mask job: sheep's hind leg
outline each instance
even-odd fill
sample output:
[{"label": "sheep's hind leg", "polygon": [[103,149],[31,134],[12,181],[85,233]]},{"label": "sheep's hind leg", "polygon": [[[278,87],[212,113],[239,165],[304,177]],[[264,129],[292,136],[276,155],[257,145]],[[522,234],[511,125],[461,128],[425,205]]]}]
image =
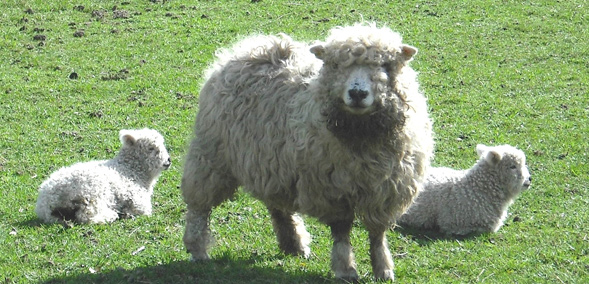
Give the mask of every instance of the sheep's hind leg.
[{"label": "sheep's hind leg", "polygon": [[181,188],[184,200],[187,205],[186,222],[185,233],[183,237],[184,244],[192,256],[193,261],[210,259],[208,252],[214,241],[209,228],[210,215],[213,207],[217,206],[234,195],[238,185],[233,177],[215,170],[211,166],[206,159],[198,155],[191,155],[192,153],[187,158],[181,184]]},{"label": "sheep's hind leg", "polygon": [[346,220],[329,223],[331,230],[333,241],[334,241],[331,256],[331,266],[336,278],[339,278],[349,282],[357,282],[358,277],[354,255],[350,240],[350,233],[352,226],[353,219]]},{"label": "sheep's hind leg", "polygon": [[370,251],[370,255],[373,272],[376,279],[381,280],[394,280],[394,263],[392,258],[387,244],[386,235],[386,226],[381,228],[375,228],[369,229]]},{"label": "sheep's hind leg", "polygon": [[311,240],[311,235],[306,231],[303,219],[298,214],[290,212],[285,212],[278,209],[269,208],[270,216],[271,214],[273,228],[277,238],[280,249],[286,254],[297,255],[301,255],[306,258],[308,258],[310,254],[310,249],[309,245]]},{"label": "sheep's hind leg", "polygon": [[211,210],[206,210],[202,211],[191,209],[189,208],[186,214],[186,222],[185,233],[183,237],[183,241],[187,249],[191,254],[193,261],[206,260],[210,259],[208,252],[208,250],[214,242],[209,227],[209,219]]}]

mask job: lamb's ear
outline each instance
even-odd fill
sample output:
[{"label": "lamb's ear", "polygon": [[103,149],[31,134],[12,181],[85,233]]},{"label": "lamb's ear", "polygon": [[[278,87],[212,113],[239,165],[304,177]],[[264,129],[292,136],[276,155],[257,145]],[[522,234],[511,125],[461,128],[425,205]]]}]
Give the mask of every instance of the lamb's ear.
[{"label": "lamb's ear", "polygon": [[322,42],[318,42],[311,46],[310,51],[312,53],[319,59],[324,60],[325,48]]},{"label": "lamb's ear", "polygon": [[401,46],[401,54],[403,59],[407,62],[411,60],[412,60],[413,56],[417,54],[418,50],[418,49],[414,47],[409,45],[404,44],[402,45]]},{"label": "lamb's ear", "polygon": [[121,130],[119,134],[119,137],[122,144],[126,146],[131,146],[135,144],[136,140],[136,139],[129,130]]},{"label": "lamb's ear", "polygon": [[477,144],[476,149],[476,151],[479,157],[481,157],[486,150],[487,152],[487,150],[489,147],[483,144]]},{"label": "lamb's ear", "polygon": [[500,162],[502,158],[502,154],[496,151],[491,149],[492,150],[487,151],[485,158],[486,161],[491,165],[496,165]]}]

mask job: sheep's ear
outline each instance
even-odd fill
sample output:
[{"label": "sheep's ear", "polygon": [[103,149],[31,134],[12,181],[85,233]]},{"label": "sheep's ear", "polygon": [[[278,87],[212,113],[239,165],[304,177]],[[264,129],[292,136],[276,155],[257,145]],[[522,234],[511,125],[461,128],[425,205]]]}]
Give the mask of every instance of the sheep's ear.
[{"label": "sheep's ear", "polygon": [[323,44],[324,43],[317,43],[312,46],[311,45],[310,52],[312,53],[319,59],[324,60],[325,48]]},{"label": "sheep's ear", "polygon": [[135,144],[136,140],[136,139],[129,131],[125,130],[121,130],[119,134],[119,137],[122,144],[125,145],[131,146]]},{"label": "sheep's ear", "polygon": [[498,152],[495,150],[489,150],[486,154],[485,159],[487,162],[488,163],[492,165],[496,165],[500,162],[502,158],[502,154]]},{"label": "sheep's ear", "polygon": [[410,61],[413,57],[413,56],[417,54],[418,50],[418,49],[412,46],[403,44],[402,46],[401,44],[401,54],[404,60],[406,61]]}]

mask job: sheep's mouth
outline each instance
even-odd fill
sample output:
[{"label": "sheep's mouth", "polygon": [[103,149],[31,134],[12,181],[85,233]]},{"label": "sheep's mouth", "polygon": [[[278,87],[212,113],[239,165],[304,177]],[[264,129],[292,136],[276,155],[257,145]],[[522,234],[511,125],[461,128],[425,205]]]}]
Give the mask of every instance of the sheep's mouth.
[{"label": "sheep's mouth", "polygon": [[403,113],[392,105],[385,106],[377,104],[374,104],[369,107],[350,107],[341,101],[337,100],[327,104],[322,111],[322,115],[326,118],[327,129],[343,141],[347,143],[356,144],[376,143],[380,142],[389,141],[398,133],[405,123],[405,117]]},{"label": "sheep's mouth", "polygon": [[522,186],[523,189],[525,190],[529,189],[531,185],[531,181],[525,181]]},{"label": "sheep's mouth", "polygon": [[359,115],[357,116],[364,115],[369,115],[374,111],[374,107],[370,106],[367,107],[359,104],[349,105],[344,104],[343,108],[345,112],[346,111],[347,111],[352,115]]},{"label": "sheep's mouth", "polygon": [[169,159],[165,162],[164,162],[163,166],[164,170],[166,170],[170,168],[171,164],[171,160]]}]

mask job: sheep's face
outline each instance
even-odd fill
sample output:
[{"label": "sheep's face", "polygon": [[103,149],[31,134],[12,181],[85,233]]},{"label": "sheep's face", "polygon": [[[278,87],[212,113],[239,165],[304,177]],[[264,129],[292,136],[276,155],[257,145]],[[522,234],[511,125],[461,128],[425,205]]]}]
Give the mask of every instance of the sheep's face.
[{"label": "sheep's face", "polygon": [[151,176],[158,176],[163,170],[167,170],[171,165],[171,158],[164,144],[164,139],[157,131],[148,129],[144,129],[140,130],[121,130],[120,137],[124,150],[139,163],[145,165]]},{"label": "sheep's face", "polygon": [[409,82],[399,82],[398,75],[402,73],[407,63],[417,51],[414,47],[406,45],[388,46],[371,46],[362,41],[340,43],[319,44],[311,47],[311,52],[324,63],[321,72],[321,93],[324,97],[325,105],[323,113],[327,118],[328,127],[335,135],[348,141],[361,139],[363,143],[378,137],[385,137],[403,127],[405,122],[405,112],[408,108],[406,101],[406,93],[400,84],[413,84]]},{"label": "sheep's face", "polygon": [[374,73],[372,69],[368,67],[362,66],[357,68],[352,69],[348,78],[344,85],[340,95],[343,103],[345,110],[353,114],[362,114],[371,112],[374,108],[375,98],[375,93],[373,90],[373,83],[371,73]]},{"label": "sheep's face", "polygon": [[517,194],[520,192],[529,188],[531,184],[531,176],[526,164],[526,158],[524,153],[520,150],[508,145],[490,147],[480,144],[477,147],[477,152],[487,163],[496,168],[503,184],[504,184],[507,191],[512,194]]}]

